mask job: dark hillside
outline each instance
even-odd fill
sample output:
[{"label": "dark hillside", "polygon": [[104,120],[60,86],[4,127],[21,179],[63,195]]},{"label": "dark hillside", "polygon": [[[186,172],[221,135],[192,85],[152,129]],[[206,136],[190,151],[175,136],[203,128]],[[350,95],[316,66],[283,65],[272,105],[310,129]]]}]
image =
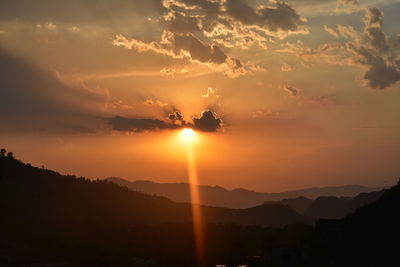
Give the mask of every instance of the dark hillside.
[{"label": "dark hillside", "polygon": [[399,266],[400,260],[398,253],[400,234],[400,180],[397,185],[384,192],[382,196],[375,202],[360,208],[342,220],[322,220],[317,222],[314,242],[312,248],[312,254],[317,257],[313,258],[318,264],[322,262],[331,264],[328,266]]}]

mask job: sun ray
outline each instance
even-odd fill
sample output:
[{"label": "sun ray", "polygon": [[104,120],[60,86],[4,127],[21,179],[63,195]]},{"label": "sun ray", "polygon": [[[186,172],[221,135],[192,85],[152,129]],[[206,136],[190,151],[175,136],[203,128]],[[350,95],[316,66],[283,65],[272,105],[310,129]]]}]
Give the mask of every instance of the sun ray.
[{"label": "sun ray", "polygon": [[196,138],[196,132],[192,129],[186,128],[182,130],[181,137],[185,144],[186,148],[187,158],[188,174],[188,178],[190,186],[190,192],[192,215],[193,227],[195,242],[196,252],[198,261],[201,262],[203,258],[204,254],[204,244],[203,225],[201,211],[200,200],[200,196],[198,188],[198,174],[196,166],[196,162],[194,148],[194,142]]}]

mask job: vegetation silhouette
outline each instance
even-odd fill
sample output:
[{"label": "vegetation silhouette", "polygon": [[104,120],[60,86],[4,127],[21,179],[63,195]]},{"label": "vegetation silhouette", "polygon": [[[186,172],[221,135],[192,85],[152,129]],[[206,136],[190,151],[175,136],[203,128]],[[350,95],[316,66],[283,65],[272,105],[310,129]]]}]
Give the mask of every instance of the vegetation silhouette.
[{"label": "vegetation silhouette", "polygon": [[[50,170],[37,168],[10,157],[4,151],[0,158],[0,266],[170,266],[183,267],[198,266],[195,252],[189,204],[177,204],[165,198],[139,193],[106,181],[91,181],[85,178],[59,174]],[[207,219],[204,231],[206,246],[204,258],[201,262],[206,266],[224,265],[229,266],[249,265],[254,266],[397,266],[399,262],[396,252],[398,247],[391,245],[399,240],[399,220],[400,183],[387,191],[374,203],[363,207],[341,220],[319,220],[315,226],[298,223],[293,224],[280,222],[280,228],[263,227],[261,223],[270,220],[273,216],[263,214],[272,210],[261,206],[250,209],[237,210],[207,207],[201,207]],[[279,216],[283,206],[274,206]],[[290,213],[298,214],[286,206]]]},{"label": "vegetation silhouette", "polygon": [[364,192],[359,194],[352,198],[350,197],[321,196],[314,200],[307,198],[303,197],[283,199],[279,201],[270,201],[264,202],[264,205],[288,205],[300,214],[303,214],[311,217],[325,219],[338,219],[342,218],[358,209],[363,206],[367,205],[376,201],[382,196],[385,190],[381,190],[374,192]]}]

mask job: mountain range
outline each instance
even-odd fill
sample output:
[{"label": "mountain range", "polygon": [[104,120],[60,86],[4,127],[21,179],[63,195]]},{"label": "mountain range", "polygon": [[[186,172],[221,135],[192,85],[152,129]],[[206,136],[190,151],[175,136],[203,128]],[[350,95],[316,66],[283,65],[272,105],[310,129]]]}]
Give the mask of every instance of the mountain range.
[{"label": "mountain range", "polygon": [[[396,245],[400,239],[400,183],[384,191],[360,194],[353,198],[337,198],[332,201],[331,197],[286,199],[245,209],[235,209],[200,206],[204,221],[204,254],[200,263],[197,257],[191,218],[191,205],[187,203],[176,203],[166,198],[137,192],[104,180],[91,181],[82,177],[63,175],[47,169],[37,168],[14,159],[10,156],[0,156],[0,266],[20,266],[123,267],[127,266],[150,267],[197,267],[222,265],[231,267],[245,265],[250,267],[273,266],[329,266],[338,267],[371,266],[399,266],[398,249]],[[341,219],[314,219],[298,213],[294,208],[305,213],[321,209],[330,209],[324,204],[331,201],[340,203],[345,207],[355,207],[369,202]],[[374,197],[378,200],[370,202]]]},{"label": "mountain range", "polygon": [[[97,219],[112,224],[124,224],[141,223],[146,224],[191,222],[192,216],[190,203],[176,203],[164,197],[158,196],[153,196],[125,188],[108,181],[101,180],[93,181],[80,177],[62,175],[53,171],[34,167],[13,159],[0,158],[0,174],[2,178],[2,190],[0,198],[4,203],[8,203],[4,208],[3,215],[13,218],[20,216],[19,220],[28,220],[27,216],[33,213],[40,214],[45,213],[52,214],[54,218],[64,223],[69,222],[73,225],[77,218],[85,218],[90,222]],[[299,214],[287,205],[259,205],[254,207],[243,209],[236,209],[206,206],[199,206],[205,223],[232,223],[244,225],[259,225],[273,227],[280,227],[293,223],[302,223],[313,224],[314,218]]]},{"label": "mountain range", "polygon": [[[271,193],[257,192],[241,188],[237,189],[229,190],[219,186],[198,185],[198,189],[201,197],[200,204],[217,207],[238,208],[242,209],[256,206],[268,201],[279,201],[283,199],[287,199],[303,197],[311,200],[323,196],[348,197],[353,197],[361,193],[366,192],[380,191],[384,187],[369,187],[358,185],[348,185],[332,187],[315,187],[276,193]],[[129,181],[125,179],[116,177],[111,177],[106,180],[128,188],[134,191],[141,192],[152,195],[163,196],[176,202],[185,203],[190,202],[190,188],[188,183],[158,183],[145,180]]]},{"label": "mountain range", "polygon": [[299,213],[308,216],[315,218],[326,219],[337,219],[342,218],[351,213],[355,211],[359,208],[363,206],[367,205],[376,201],[382,196],[385,190],[380,190],[380,191],[361,193],[354,197],[353,198],[349,197],[321,196],[314,200],[303,197],[285,199],[278,201],[266,201],[263,205],[286,205],[290,207]]}]

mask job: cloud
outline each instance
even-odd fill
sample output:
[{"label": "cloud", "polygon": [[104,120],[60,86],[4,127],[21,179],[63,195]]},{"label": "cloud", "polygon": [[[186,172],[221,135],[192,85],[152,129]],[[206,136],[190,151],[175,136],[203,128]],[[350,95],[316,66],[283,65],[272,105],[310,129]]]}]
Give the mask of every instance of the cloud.
[{"label": "cloud", "polygon": [[263,48],[266,48],[272,37],[284,38],[291,34],[305,34],[309,32],[306,23],[306,19],[302,17],[289,5],[281,1],[272,1],[267,5],[260,5],[256,7],[252,7],[244,1],[239,0],[219,1],[200,0],[196,1],[188,0],[164,0],[163,5],[169,12],[163,17],[168,26],[168,30],[184,33],[190,32],[195,33],[200,33],[216,42],[228,47],[236,47],[247,49],[252,45],[257,44]]},{"label": "cloud", "polygon": [[345,38],[349,38],[354,40],[358,40],[360,38],[359,34],[352,26],[348,25],[346,26],[342,25],[338,25],[337,27],[337,31],[341,36]]},{"label": "cloud", "polygon": [[36,24],[36,27],[41,29],[43,28],[48,30],[53,31],[57,29],[57,25],[53,24],[55,23],[50,22],[48,23],[41,25],[43,24]]},{"label": "cloud", "polygon": [[324,25],[324,30],[330,34],[331,35],[335,37],[335,38],[339,38],[339,34],[336,30],[332,28],[327,26],[328,25]]},{"label": "cloud", "polygon": [[270,109],[260,109],[258,110],[252,111],[251,110],[250,115],[252,119],[267,118],[275,118],[279,117],[280,113],[279,111],[274,111]]},{"label": "cloud", "polygon": [[228,76],[234,78],[249,73],[251,69],[257,69],[254,67],[245,66],[239,59],[228,57],[217,45],[213,44],[209,45],[202,42],[190,33],[182,34],[164,31],[159,42],[154,42],[146,43],[142,41],[134,39],[128,39],[124,36],[120,34],[116,36],[112,43],[116,46],[121,46],[129,49],[133,49],[139,52],[145,52],[150,51],[174,58],[183,59],[185,58],[193,62],[207,66],[217,71],[223,72]]},{"label": "cloud", "polygon": [[185,128],[193,128],[193,129],[205,132],[215,132],[222,128],[223,124],[222,119],[218,118],[217,114],[215,112],[208,110],[201,112],[200,117],[193,117],[191,122],[186,121],[180,112],[178,111],[171,113],[165,119],[145,118],[128,118],[120,116],[116,116],[104,118],[104,120],[108,123],[112,130],[120,131],[125,132],[143,132],[150,131],[169,130],[173,130]]},{"label": "cloud", "polygon": [[344,38],[350,40],[345,44],[338,42],[325,44],[315,49],[308,47],[302,42],[288,43],[286,47],[279,51],[294,53],[306,60],[314,60],[331,64],[358,66],[364,70],[361,80],[363,86],[371,89],[380,90],[387,88],[397,83],[400,79],[400,51],[399,46],[400,40],[399,36],[387,36],[383,30],[383,12],[374,7],[369,7],[365,9],[364,19],[364,27],[362,31],[358,33],[352,26],[337,25],[336,29],[324,26],[325,30],[337,38]]},{"label": "cloud", "polygon": [[283,87],[283,91],[284,90],[290,95],[288,96],[294,97],[298,97],[300,94],[300,90],[297,88],[292,86],[286,85]]},{"label": "cloud", "polygon": [[168,106],[168,103],[163,103],[163,102],[159,100],[154,100],[148,99],[144,101],[144,104],[152,106],[164,107]]},{"label": "cloud", "polygon": [[287,4],[283,2],[279,1],[274,2],[272,6],[261,5],[254,9],[241,1],[226,1],[226,14],[234,18],[247,25],[257,25],[271,32],[285,31],[286,32],[295,32],[299,30],[303,25],[304,27],[306,21],[291,7]]},{"label": "cloud", "polygon": [[175,76],[176,70],[172,68],[164,68],[160,70],[160,73],[164,76],[168,77],[172,77],[173,78]]},{"label": "cloud", "polygon": [[62,129],[64,131],[97,127],[98,120],[96,116],[101,116],[108,99],[106,92],[97,92],[81,84],[70,84],[66,83],[53,73],[42,70],[0,48],[0,82],[1,86],[0,95],[0,129],[10,131],[18,129],[28,131],[57,131]]},{"label": "cloud", "polygon": [[357,10],[358,8],[359,3],[358,0],[337,0],[336,5],[337,3],[337,11],[341,11],[347,13],[351,13]]},{"label": "cloud", "polygon": [[162,120],[155,119],[141,118],[127,118],[119,116],[114,116],[116,117],[104,118],[109,124],[113,130],[119,131],[130,132],[138,132],[151,131],[167,129],[176,129],[180,127],[170,123],[166,122]]},{"label": "cloud", "polygon": [[322,96],[305,97],[304,96],[301,102],[301,103],[306,104],[311,104],[321,106],[331,106],[338,103],[337,102],[334,98],[335,97],[331,96],[321,95]]},{"label": "cloud", "polygon": [[[374,89],[381,90],[391,86],[400,80],[400,68],[398,51],[389,46],[388,39],[383,30],[383,12],[374,7],[369,7],[365,9],[364,22],[364,35],[355,39],[355,42],[347,44],[348,50],[352,52],[355,56],[355,62],[365,69],[362,79],[364,84],[369,88]],[[366,40],[366,43],[362,38],[363,36]]]},{"label": "cloud", "polygon": [[176,111],[174,112],[170,114],[169,114],[168,118],[176,125],[185,125],[187,124],[184,119],[182,115],[179,111]]},{"label": "cloud", "polygon": [[216,113],[212,111],[208,110],[203,112],[199,118],[193,118],[193,122],[194,128],[201,131],[210,132],[214,132],[223,127],[223,121],[219,118],[218,118]]},{"label": "cloud", "polygon": [[[43,70],[19,58],[0,48],[0,83],[3,87],[0,91],[0,130],[6,132],[24,131],[57,132],[68,133],[72,132],[87,133],[92,133],[110,130],[136,132],[175,129],[190,127],[202,131],[216,131],[222,128],[222,121],[213,111],[204,111],[201,116],[185,119],[179,111],[175,111],[169,114],[174,108],[156,99],[143,100],[135,109],[123,108],[121,103],[110,101],[106,91],[96,91],[80,83],[73,83],[65,81],[58,74]],[[158,107],[151,117],[147,117],[149,106]],[[153,117],[158,113],[161,118]],[[132,115],[138,113],[143,115]],[[142,108],[143,112],[137,109]]]},{"label": "cloud", "polygon": [[71,32],[79,33],[81,31],[79,27],[75,26],[70,26],[69,29]]},{"label": "cloud", "polygon": [[356,59],[366,70],[363,76],[363,80],[366,86],[372,89],[376,89],[381,90],[386,88],[394,84],[400,80],[400,69],[399,62],[394,60],[390,58],[386,58],[362,46],[358,47],[353,45],[349,45],[349,49],[355,53]]},{"label": "cloud", "polygon": [[281,71],[286,72],[292,71],[293,68],[289,65],[285,63],[283,65],[282,63],[281,70]]},{"label": "cloud", "polygon": [[364,20],[365,26],[364,31],[370,42],[373,47],[378,50],[384,52],[388,50],[389,48],[387,43],[387,39],[382,27],[383,25],[383,13],[378,9],[374,7],[367,7],[365,13]]},{"label": "cloud", "polygon": [[217,95],[215,89],[214,89],[210,87],[207,88],[205,93],[201,95],[204,98],[209,98],[214,97],[216,99],[220,98],[219,97],[219,95]]}]

